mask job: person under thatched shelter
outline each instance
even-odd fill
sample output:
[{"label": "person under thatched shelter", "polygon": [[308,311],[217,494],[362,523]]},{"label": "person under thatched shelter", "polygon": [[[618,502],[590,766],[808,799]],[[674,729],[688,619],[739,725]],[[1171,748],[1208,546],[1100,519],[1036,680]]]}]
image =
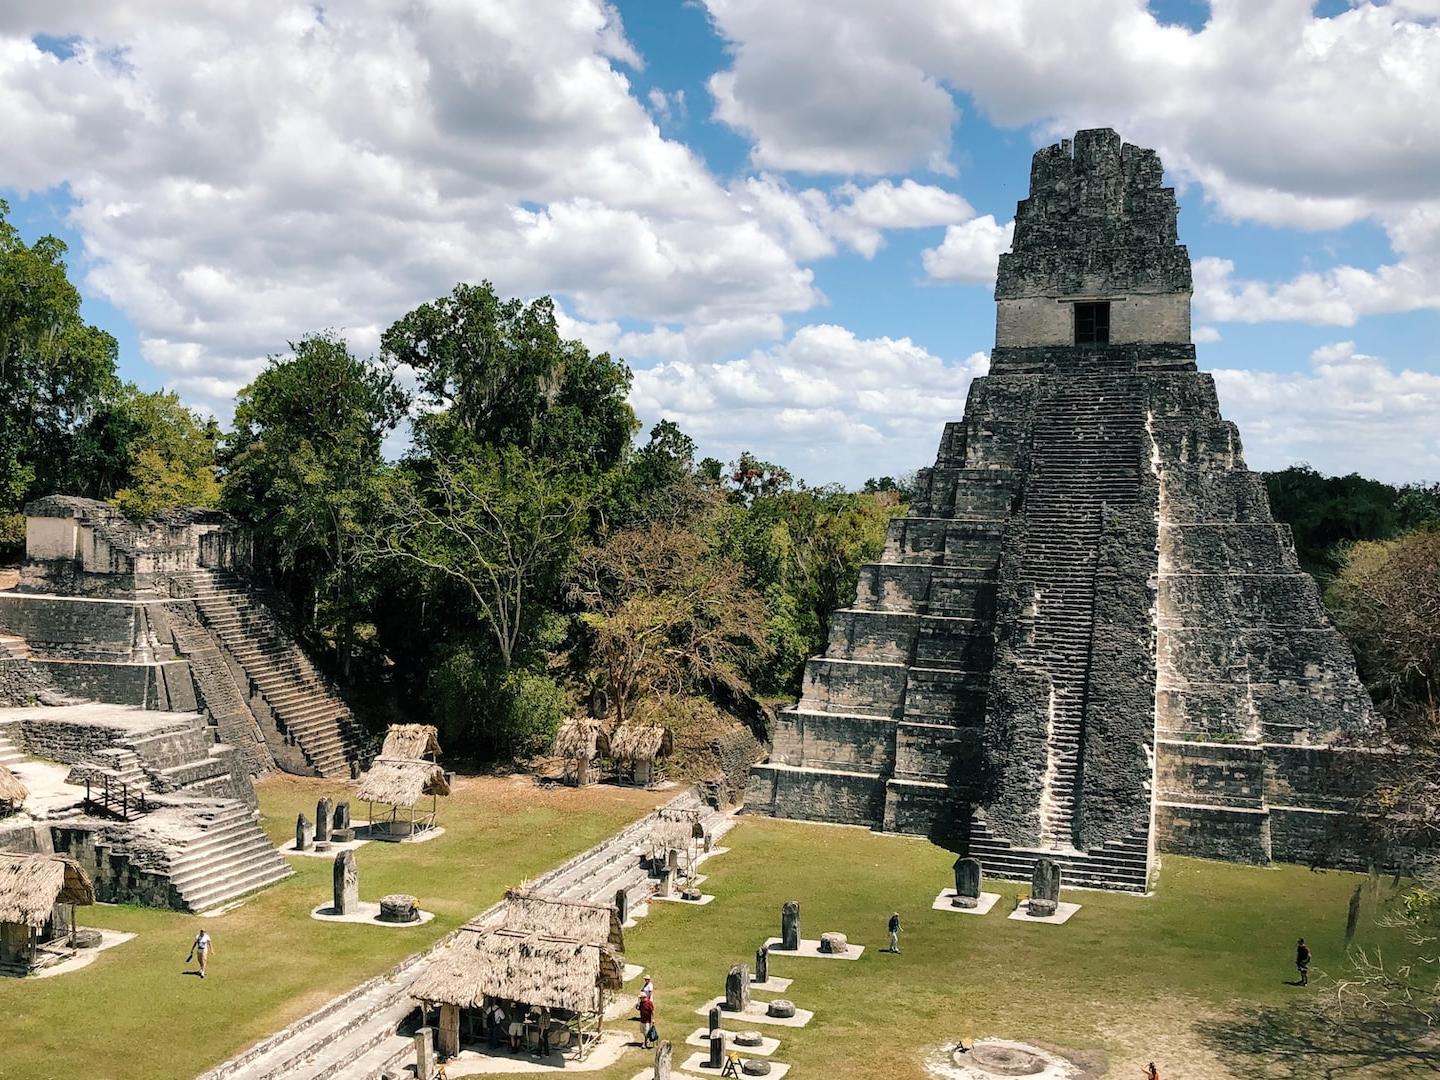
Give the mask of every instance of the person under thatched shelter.
[{"label": "person under thatched shelter", "polygon": [[13,772],[6,768],[0,767],[0,816],[5,816],[19,810],[28,796],[28,790],[21,780]]},{"label": "person under thatched shelter", "polygon": [[[53,949],[42,952],[42,947],[59,939],[74,929],[74,907],[92,905],[97,900],[94,885],[86,870],[72,858],[51,854],[25,854],[0,852],[0,968],[26,973],[38,966],[47,953],[54,959],[65,954]],[[71,907],[68,928],[62,905]]]},{"label": "person under thatched shelter", "polygon": [[574,786],[585,786],[597,779],[597,762],[610,754],[610,742],[599,721],[590,717],[575,717],[563,724],[557,732],[554,749],[555,756],[561,759],[565,782]]},{"label": "person under thatched shelter", "polygon": [[[369,826],[368,836],[373,839],[406,839],[436,827],[438,797],[450,795],[450,787],[443,768],[432,761],[379,756],[360,778],[356,796],[367,803]],[[430,801],[428,807],[420,804],[428,796]],[[383,808],[377,821],[376,805]]]},{"label": "person under thatched shelter", "polygon": [[634,783],[646,787],[658,778],[658,762],[673,753],[673,738],[670,728],[657,724],[627,722],[614,732],[610,740],[610,753],[621,773],[627,773]]},{"label": "person under thatched shelter", "polygon": [[682,868],[688,873],[692,870],[704,832],[701,809],[695,808],[675,808],[661,807],[653,816],[650,830],[648,855],[652,863],[663,865],[670,850],[679,851]]},{"label": "person under thatched shelter", "polygon": [[[600,1036],[606,1004],[623,986],[624,955],[606,944],[566,935],[501,926],[497,928],[467,926],[427,967],[410,988],[411,996],[425,1007],[439,1007],[438,1050],[449,1056],[459,1052],[463,1033],[476,1038],[482,1012],[498,1003],[509,1019],[533,1029],[532,1018],[546,1009],[551,1030],[566,1031],[566,1037],[553,1042],[573,1043],[579,1060]],[[537,912],[533,905],[520,921]]]},{"label": "person under thatched shelter", "polygon": [[421,760],[438,761],[441,751],[436,727],[428,724],[395,724],[388,727],[379,757],[390,759]]}]

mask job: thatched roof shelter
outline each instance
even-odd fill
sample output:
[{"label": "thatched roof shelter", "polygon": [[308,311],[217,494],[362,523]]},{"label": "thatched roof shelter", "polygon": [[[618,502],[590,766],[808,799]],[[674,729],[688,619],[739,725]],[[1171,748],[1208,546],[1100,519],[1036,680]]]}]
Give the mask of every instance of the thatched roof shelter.
[{"label": "thatched roof shelter", "polygon": [[0,801],[18,805],[22,804],[28,795],[28,790],[18,777],[8,769],[0,767]]},{"label": "thatched roof shelter", "polygon": [[574,717],[563,724],[557,732],[553,754],[564,759],[590,761],[609,754],[611,747],[610,740],[597,720],[589,717]]},{"label": "thatched roof shelter", "polygon": [[505,929],[520,933],[554,936],[605,946],[618,953],[624,952],[623,931],[617,911],[612,905],[560,899],[528,892],[522,889],[507,891],[503,925]]},{"label": "thatched roof shelter", "polygon": [[653,761],[661,757],[668,756],[673,752],[673,738],[669,728],[661,725],[627,722],[615,731],[610,740],[610,756],[622,761]]},{"label": "thatched roof shelter", "polygon": [[359,800],[407,808],[415,806],[423,796],[449,796],[450,790],[443,768],[434,762],[410,759],[394,759],[382,756],[376,758],[360,780],[356,795]]},{"label": "thatched roof shelter", "polygon": [[488,930],[466,930],[434,959],[410,988],[411,997],[422,1002],[473,1009],[483,1006],[487,997],[565,1010],[579,1014],[597,1014],[603,1012],[606,993],[617,992],[623,984],[623,959],[606,946],[564,937],[522,932],[502,927]]},{"label": "thatched roof shelter", "polygon": [[17,923],[40,929],[48,921],[56,904],[89,905],[96,903],[95,888],[90,876],[78,862],[64,855],[0,853],[0,923]]},{"label": "thatched roof shelter", "polygon": [[433,761],[441,752],[436,726],[425,724],[397,724],[388,726],[379,758],[421,760],[429,756]]},{"label": "thatched roof shelter", "polygon": [[673,849],[688,855],[694,840],[704,836],[700,809],[681,809],[662,808],[657,811],[652,820],[650,836],[651,853],[660,853]]}]

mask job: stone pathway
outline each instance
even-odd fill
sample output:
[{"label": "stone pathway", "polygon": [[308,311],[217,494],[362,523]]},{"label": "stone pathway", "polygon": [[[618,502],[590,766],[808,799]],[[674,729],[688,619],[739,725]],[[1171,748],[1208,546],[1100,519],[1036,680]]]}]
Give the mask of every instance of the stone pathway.
[{"label": "stone pathway", "polygon": [[[383,1071],[403,1066],[413,1054],[411,1039],[396,1035],[397,1029],[417,1007],[407,993],[428,958],[455,938],[452,933],[385,974],[362,984],[197,1079],[206,1080],[378,1080]],[[653,814],[645,816],[607,840],[530,882],[530,889],[566,899],[611,902],[618,887],[630,888],[644,875],[638,864],[647,849]],[[735,824],[731,815],[707,809],[703,821],[717,839]],[[492,924],[502,916],[503,900],[471,919],[469,926]],[[666,804],[673,809],[703,805],[693,789]]]}]

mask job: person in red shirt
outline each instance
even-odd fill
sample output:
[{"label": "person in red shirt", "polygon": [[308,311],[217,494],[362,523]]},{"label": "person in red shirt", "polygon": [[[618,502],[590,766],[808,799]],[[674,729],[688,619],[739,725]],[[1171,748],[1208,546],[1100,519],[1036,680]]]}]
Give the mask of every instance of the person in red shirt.
[{"label": "person in red shirt", "polygon": [[654,1004],[651,996],[642,996],[639,1001],[638,1006],[640,1022],[642,1027],[643,1048],[649,1050],[658,1037],[654,1024]]},{"label": "person in red shirt", "polygon": [[1147,1067],[1144,1074],[1145,1080],[1161,1080],[1159,1072],[1154,1062],[1150,1062]]}]

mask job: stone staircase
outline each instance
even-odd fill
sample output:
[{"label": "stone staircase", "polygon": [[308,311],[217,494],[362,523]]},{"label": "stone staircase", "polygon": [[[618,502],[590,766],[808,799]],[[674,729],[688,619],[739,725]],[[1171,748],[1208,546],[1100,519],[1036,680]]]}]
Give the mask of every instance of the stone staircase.
[{"label": "stone staircase", "polygon": [[1031,880],[1036,860],[1043,858],[1057,863],[1062,871],[1062,886],[1067,887],[1082,887],[1144,894],[1148,892],[1148,838],[1143,835],[1105,844],[1089,851],[1066,851],[1020,848],[990,833],[983,819],[975,818],[971,825],[968,854],[980,861],[984,875],[1005,880]]},{"label": "stone staircase", "polygon": [[182,839],[171,856],[168,869],[171,886],[184,907],[197,912],[208,910],[287,878],[294,872],[260,827],[256,812],[244,803],[230,799],[217,799],[201,828]]},{"label": "stone staircase", "polygon": [[274,767],[274,759],[265,743],[263,735],[214,638],[200,623],[198,614],[182,605],[175,605],[170,612],[170,630],[176,648],[188,661],[193,680],[219,740],[240,750],[244,755],[253,773],[263,773]]},{"label": "stone staircase", "polygon": [[1076,801],[1082,778],[1081,748],[1094,615],[1095,575],[1105,505],[1133,505],[1138,496],[1143,407],[1133,380],[1094,371],[1089,373],[1067,372],[1054,379],[1039,404],[1035,420],[1032,479],[1025,493],[1026,542],[1023,573],[1035,599],[1031,637],[1021,652],[1022,662],[1047,674],[1051,681],[1051,703],[1041,801],[1041,840],[1046,847],[1073,851]]},{"label": "stone staircase", "polygon": [[[417,1008],[407,991],[430,956],[453,940],[454,933],[401,963],[392,971],[356,987],[272,1037],[201,1076],[201,1080],[378,1080],[388,1072],[402,1076],[414,1050],[410,1039],[396,1033]],[[607,840],[528,883],[528,888],[554,897],[610,902],[619,887],[647,890],[648,877],[638,864],[646,851],[652,816],[646,816]],[[718,811],[707,810],[702,820],[717,838],[730,828],[734,819]],[[488,925],[500,917],[503,902],[491,906],[466,925]],[[699,805],[699,799],[689,791],[667,805],[674,807]]]},{"label": "stone staircase", "polygon": [[231,747],[216,745],[207,726],[197,718],[125,742],[122,747],[134,755],[136,765],[153,790],[160,793],[180,793],[204,797],[233,798],[236,793],[231,767],[232,755],[237,752]]},{"label": "stone staircase", "polygon": [[24,761],[26,756],[19,746],[18,738],[12,725],[0,725],[0,768],[10,768]]},{"label": "stone staircase", "polygon": [[327,679],[318,671],[257,594],[243,580],[227,572],[200,570],[191,575],[192,596],[205,624],[245,672],[263,698],[279,730],[296,743],[317,775],[334,778],[349,776],[350,762],[362,760],[367,740],[362,726]]}]

